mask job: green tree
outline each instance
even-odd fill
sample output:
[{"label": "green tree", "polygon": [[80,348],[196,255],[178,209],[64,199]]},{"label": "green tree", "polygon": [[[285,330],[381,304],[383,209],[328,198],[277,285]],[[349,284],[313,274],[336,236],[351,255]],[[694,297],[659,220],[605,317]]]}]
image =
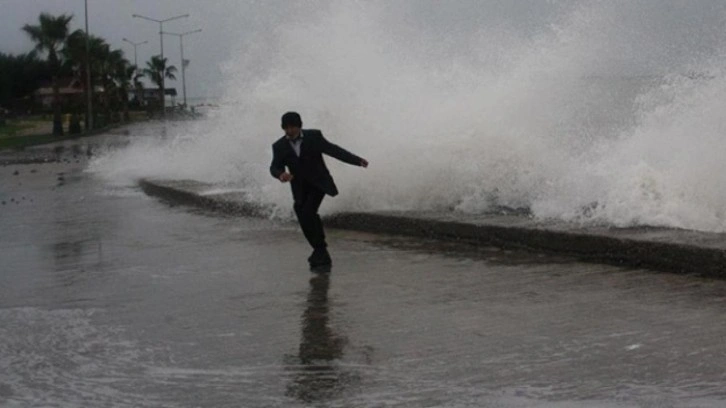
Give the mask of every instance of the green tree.
[{"label": "green tree", "polygon": [[112,50],[107,43],[102,48],[98,56],[97,66],[100,82],[104,90],[103,105],[105,110],[106,118],[110,119],[113,108],[120,109],[117,75],[118,67],[125,62],[128,63],[123,57],[123,53],[120,49]]},{"label": "green tree", "polygon": [[[111,112],[124,111],[124,118],[129,119],[128,106],[128,94],[132,88],[134,80],[138,81],[138,75],[134,75],[137,71],[124,56],[121,49],[111,49],[110,45],[102,38],[94,36],[89,36],[89,59],[92,82],[103,87],[103,94],[98,97],[98,106],[103,108],[105,119],[112,117]],[[85,32],[80,29],[70,34],[64,51],[70,68],[74,75],[85,83],[86,67],[85,61],[86,57]]]},{"label": "green tree", "polygon": [[114,77],[117,84],[118,93],[118,97],[122,104],[125,122],[130,120],[129,107],[129,93],[134,89],[136,80],[138,80],[137,75],[137,67],[133,65],[126,59],[123,59],[117,62]]},{"label": "green tree", "polygon": [[143,70],[141,70],[135,66],[135,71],[133,79],[133,86],[135,90],[136,96],[136,101],[140,107],[143,99],[144,85],[141,80],[144,76]]},{"label": "green tree", "polygon": [[164,96],[162,90],[163,82],[163,78],[173,80],[177,79],[174,74],[177,70],[175,66],[167,66],[167,59],[159,56],[153,56],[150,61],[147,61],[147,66],[142,72],[158,87],[160,96],[159,101],[160,105],[160,109],[164,110]]},{"label": "green tree", "polygon": [[[82,84],[84,92],[84,104],[78,104],[76,107],[76,114],[85,111],[84,107],[90,93],[92,98],[93,90],[89,88],[87,78],[87,63],[86,40],[86,34],[84,30],[78,29],[73,32],[68,36],[63,51],[65,63],[65,71],[69,71],[75,80]],[[87,130],[90,126],[90,118],[86,117],[84,122]],[[87,62],[90,64],[90,60]]]},{"label": "green tree", "polygon": [[53,96],[53,109],[54,113],[53,122],[53,135],[63,136],[63,131],[61,115],[61,105],[59,85],[59,77],[61,73],[62,66],[59,54],[62,46],[64,45],[69,34],[69,24],[73,16],[63,14],[59,16],[54,16],[47,13],[42,13],[39,17],[39,25],[25,25],[21,28],[32,40],[35,44],[35,51],[41,53],[47,53],[47,60],[53,74],[52,78]]},{"label": "green tree", "polygon": [[[100,86],[103,92],[99,95],[95,95],[93,104],[99,108],[103,108],[104,115],[101,121],[97,116],[94,122],[102,126],[108,123],[110,118],[111,106],[115,86],[113,83],[112,74],[115,60],[122,58],[122,52],[119,50],[112,51],[109,45],[103,38],[92,36],[89,39],[89,46],[90,60],[92,83]],[[101,109],[95,109],[95,114],[101,113]]]},{"label": "green tree", "polygon": [[40,59],[33,53],[15,55],[0,53],[0,95],[0,106],[14,110],[23,110],[31,108],[32,104],[20,100],[33,93],[40,85],[42,81],[50,81],[52,77],[52,73],[47,62]]}]

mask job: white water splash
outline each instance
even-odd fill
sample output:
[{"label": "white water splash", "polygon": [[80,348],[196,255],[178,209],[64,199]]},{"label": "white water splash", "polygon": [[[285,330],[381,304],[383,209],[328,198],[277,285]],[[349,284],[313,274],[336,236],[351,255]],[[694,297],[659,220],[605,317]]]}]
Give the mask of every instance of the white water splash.
[{"label": "white water splash", "polygon": [[[720,156],[725,147],[726,76],[716,68],[724,60],[715,46],[723,44],[719,26],[670,18],[684,12],[672,3],[570,2],[526,34],[499,23],[477,27],[453,22],[451,27],[423,28],[410,21],[415,2],[391,7],[379,2],[314,2],[308,11],[296,8],[296,19],[274,21],[240,43],[240,49],[224,67],[229,79],[222,106],[205,121],[174,127],[164,140],[140,142],[98,158],[90,169],[112,180],[130,182],[139,177],[190,179],[242,186],[261,202],[290,209],[289,188],[269,177],[270,144],[280,135],[279,116],[286,110],[299,110],[307,127],[321,128],[329,139],[371,161],[368,171],[328,161],[343,194],[324,203],[324,211],[401,209],[485,212],[500,206],[529,209],[536,217],[620,226],[651,225],[726,232],[726,166]],[[699,15],[723,13],[725,7],[705,2]],[[710,77],[694,78],[682,75],[690,70],[709,73]],[[696,47],[708,38],[710,46]],[[463,34],[456,28],[468,26]]]}]

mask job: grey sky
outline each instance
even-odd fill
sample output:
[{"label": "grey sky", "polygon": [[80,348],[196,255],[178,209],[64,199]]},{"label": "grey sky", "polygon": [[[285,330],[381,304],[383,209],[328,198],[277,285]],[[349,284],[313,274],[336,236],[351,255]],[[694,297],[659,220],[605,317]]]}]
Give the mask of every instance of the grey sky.
[{"label": "grey sky", "polygon": [[[514,36],[531,36],[558,24],[577,7],[602,8],[598,22],[610,25],[593,34],[593,41],[620,43],[608,48],[613,53],[604,57],[628,60],[633,65],[649,69],[678,60],[683,61],[716,52],[723,42],[726,2],[719,0],[614,0],[610,1],[540,0],[393,0],[376,2],[384,11],[380,16],[381,23],[402,40],[419,39],[411,45],[413,51],[424,54],[444,43],[450,54],[470,52],[467,43],[474,33],[488,29],[502,30]],[[165,31],[181,32],[201,28],[204,32],[185,38],[185,55],[192,61],[187,72],[189,96],[216,96],[224,89],[223,64],[230,61],[230,53],[240,53],[256,38],[272,39],[275,31],[291,24],[327,24],[333,21],[315,21],[315,16],[331,2],[356,4],[345,0],[318,1],[304,0],[89,0],[90,29],[92,33],[106,38],[114,48],[122,48],[129,59],[133,61],[133,48],[121,39],[126,37],[133,41],[149,40],[148,44],[139,47],[139,61],[145,61],[159,51],[158,25],[130,17],[134,13],[161,19],[188,12],[192,17],[165,24]],[[0,0],[0,51],[16,53],[27,52],[33,45],[20,29],[25,23],[35,23],[40,12],[74,14],[73,29],[83,27],[83,0]],[[164,52],[173,64],[179,66],[180,62],[178,37],[165,36]],[[441,53],[430,58],[443,58]]]}]

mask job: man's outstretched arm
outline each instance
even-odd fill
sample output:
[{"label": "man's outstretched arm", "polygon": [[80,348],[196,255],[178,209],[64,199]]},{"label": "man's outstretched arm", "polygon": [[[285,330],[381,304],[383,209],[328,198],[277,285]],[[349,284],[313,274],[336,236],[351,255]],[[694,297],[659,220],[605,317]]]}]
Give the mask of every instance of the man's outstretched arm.
[{"label": "man's outstretched arm", "polygon": [[364,159],[330,142],[325,139],[321,131],[320,135],[321,137],[322,149],[323,153],[349,164],[358,166],[367,167],[369,163]]}]

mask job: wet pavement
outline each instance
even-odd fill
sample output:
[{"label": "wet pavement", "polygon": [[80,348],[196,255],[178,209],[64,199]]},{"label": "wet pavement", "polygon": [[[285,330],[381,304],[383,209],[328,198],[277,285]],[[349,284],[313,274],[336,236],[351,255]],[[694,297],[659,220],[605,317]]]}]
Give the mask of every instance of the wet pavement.
[{"label": "wet pavement", "polygon": [[0,314],[0,406],[5,407],[385,407],[726,407],[726,282],[592,264],[532,254],[343,231],[328,231],[335,265],[329,278],[312,275],[306,268],[307,246],[295,225],[241,217],[223,217],[165,204],[145,195],[136,187],[110,187],[83,171],[86,161],[0,166]]}]

